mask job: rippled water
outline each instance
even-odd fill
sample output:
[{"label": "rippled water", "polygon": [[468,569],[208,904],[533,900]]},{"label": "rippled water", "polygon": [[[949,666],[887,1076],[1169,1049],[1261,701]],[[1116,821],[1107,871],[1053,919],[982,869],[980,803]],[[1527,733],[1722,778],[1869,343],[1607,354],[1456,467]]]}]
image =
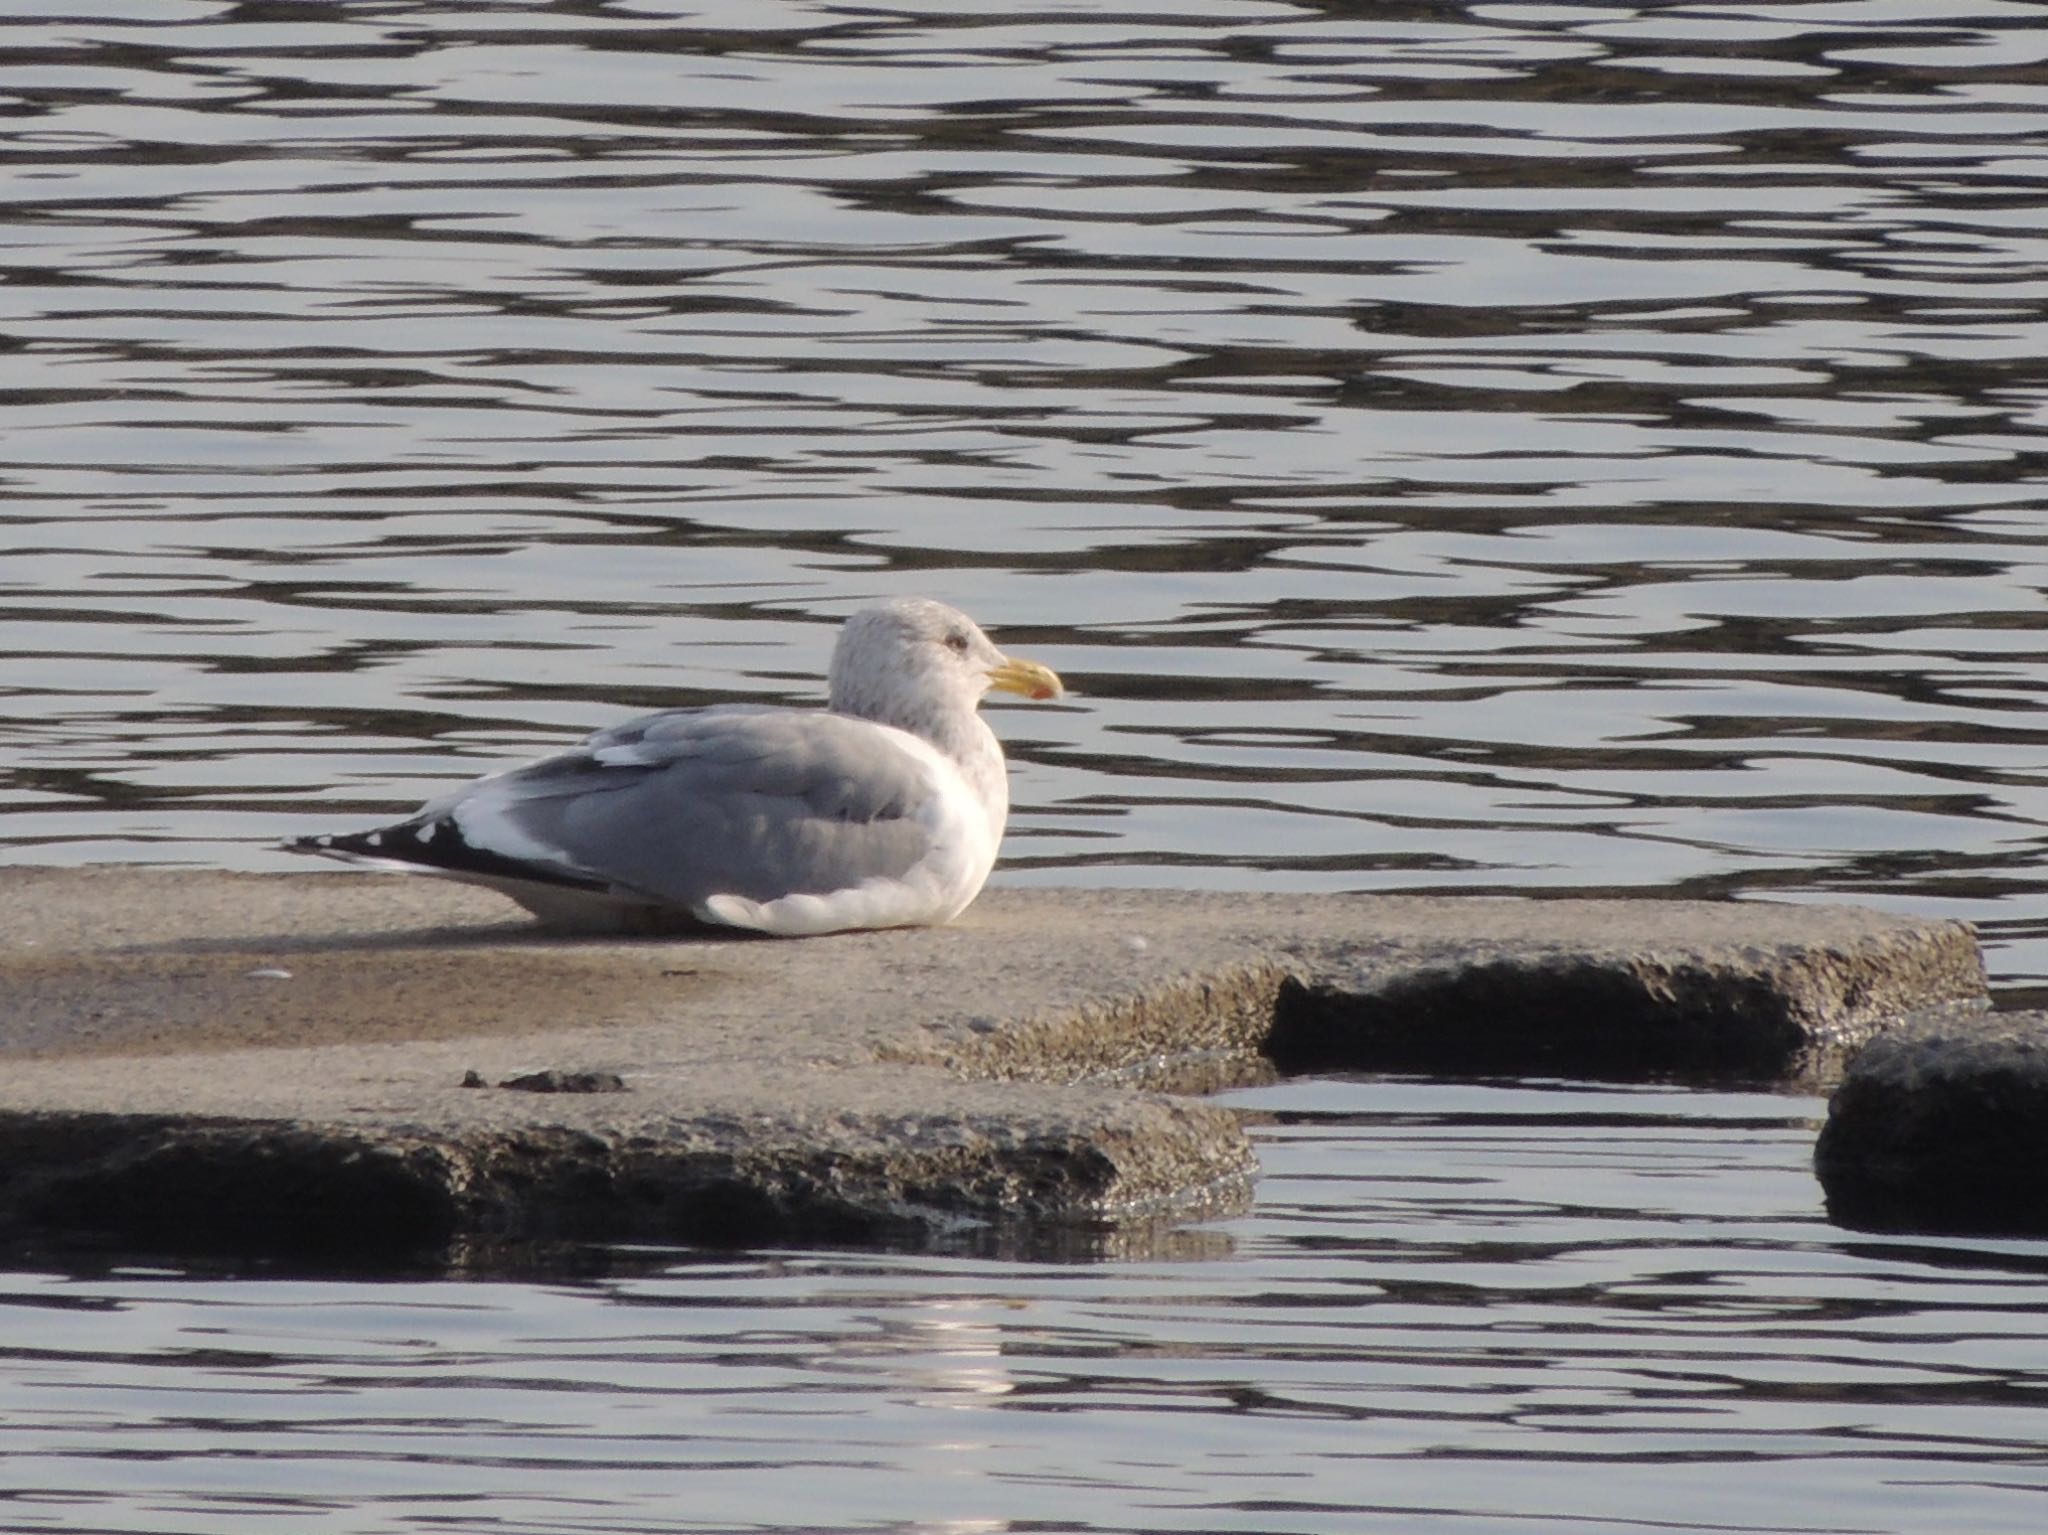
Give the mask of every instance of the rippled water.
[{"label": "rippled water", "polygon": [[1239,1097],[1276,1108],[1260,1214],[1191,1233],[1179,1258],[1081,1266],[799,1253],[673,1261],[652,1271],[557,1285],[198,1279],[160,1273],[0,1278],[0,1403],[13,1496],[0,1504],[6,1527],[210,1534],[226,1529],[609,1532],[760,1529],[1299,1531],[1479,1530],[2035,1532],[2048,1489],[2040,1423],[2048,1360],[2040,1309],[2042,1245],[1856,1240],[1819,1221],[1806,1159],[1814,1101],[1632,1089],[1382,1083],[1295,1087]]},{"label": "rippled water", "polygon": [[351,823],[640,708],[732,695],[810,699],[836,617],[878,592],[950,596],[1074,677],[1072,705],[1004,717],[1020,766],[1010,877],[1273,886],[1837,892],[1990,921],[2004,979],[2039,976],[2044,400],[2048,400],[2047,27],[2031,4],[1352,7],[1257,3],[1032,13],[744,5],[36,3],[4,25],[6,419],[0,561],[0,843],[18,860],[165,859],[270,867],[281,831]]},{"label": "rippled water", "polygon": [[[878,593],[952,598],[1076,684],[1066,705],[1002,711],[1019,801],[1003,879],[1045,882],[1838,896],[1979,921],[2010,996],[2048,982],[2043,903],[2048,21],[2012,0],[1763,3],[947,7],[14,0],[0,39],[0,857],[284,867],[278,835],[350,825],[639,709],[733,695],[810,700],[837,617]],[[1186,1260],[1075,1268],[813,1255],[717,1260],[575,1286],[349,1285],[125,1273],[13,1279],[0,1417],[10,1527],[647,1529],[803,1526],[1217,1528],[2040,1529],[2040,1245],[1873,1247],[1822,1225],[1806,1162],[1808,1099],[1299,1083],[1279,1090],[1260,1214],[1189,1238]]]}]

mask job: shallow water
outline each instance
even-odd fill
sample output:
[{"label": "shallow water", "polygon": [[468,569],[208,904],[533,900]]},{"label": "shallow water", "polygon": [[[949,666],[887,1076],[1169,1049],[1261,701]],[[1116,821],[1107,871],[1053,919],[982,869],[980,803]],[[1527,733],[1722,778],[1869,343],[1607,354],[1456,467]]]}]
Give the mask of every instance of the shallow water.
[{"label": "shallow water", "polygon": [[[2042,985],[2044,458],[2048,25],[2011,0],[1632,5],[974,7],[21,0],[0,27],[0,857],[284,868],[279,835],[351,826],[636,710],[730,696],[812,700],[836,619],[881,593],[948,597],[1075,684],[1065,704],[1001,709],[1018,800],[1001,880],[1262,887],[1843,897],[1979,922],[2009,998]],[[2040,1529],[2041,1243],[1873,1243],[1827,1227],[1807,1165],[1815,1101],[1722,1093],[1365,1083],[1272,1088],[1260,1209],[1149,1260],[1087,1265],[804,1253],[667,1259],[580,1284],[375,1283],[142,1272],[15,1275],[0,1378],[3,1528],[606,1529],[856,1526],[1153,1529]]]}]

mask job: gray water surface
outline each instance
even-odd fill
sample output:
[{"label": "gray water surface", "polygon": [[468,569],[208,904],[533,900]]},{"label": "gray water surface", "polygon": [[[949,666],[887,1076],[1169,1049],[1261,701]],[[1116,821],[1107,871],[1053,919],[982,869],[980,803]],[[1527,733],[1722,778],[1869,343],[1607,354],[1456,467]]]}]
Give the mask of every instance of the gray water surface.
[{"label": "gray water surface", "polygon": [[[880,594],[950,598],[1075,685],[1062,705],[1000,709],[1018,802],[1000,881],[1849,899],[1978,922],[2009,1000],[2048,984],[2043,864],[2048,554],[2048,18],[2012,0],[1639,4],[893,6],[15,0],[0,18],[0,859],[285,868],[280,835],[351,827],[639,710],[735,696],[810,702],[838,619]],[[1117,1262],[827,1254],[639,1255],[583,1282],[397,1282],[34,1264],[0,1283],[0,1528],[125,1531],[799,1529],[2036,1531],[2043,1527],[2044,1243],[1872,1242],[1827,1226],[1807,1164],[1816,1100],[1725,1092],[1360,1081],[1264,1089],[1260,1209]]]},{"label": "gray water surface", "polygon": [[2044,400],[2048,400],[2048,25],[2033,5],[1364,6],[1251,3],[1012,13],[800,5],[35,4],[0,25],[0,299],[9,428],[0,442],[0,846],[16,861],[166,860],[276,868],[279,834],[355,824],[640,709],[733,696],[812,700],[837,618],[882,593],[949,597],[1077,684],[1066,707],[1002,713],[1019,771],[1007,879],[1247,886],[1842,894],[1988,922],[2004,979],[2040,978]]},{"label": "gray water surface", "polygon": [[2048,1338],[2041,1325],[2042,1244],[1857,1239],[1822,1222],[1806,1161],[1816,1100],[1550,1083],[1493,1086],[1354,1081],[1236,1094],[1249,1109],[1272,1109],[1259,1213],[1186,1233],[1177,1253],[1085,1265],[802,1252],[672,1258],[650,1272],[555,1284],[237,1279],[147,1271],[0,1277],[6,1528],[208,1534],[237,1529],[533,1532],[754,1530],[1363,1531],[2037,1531],[2048,1489],[2041,1425]]}]

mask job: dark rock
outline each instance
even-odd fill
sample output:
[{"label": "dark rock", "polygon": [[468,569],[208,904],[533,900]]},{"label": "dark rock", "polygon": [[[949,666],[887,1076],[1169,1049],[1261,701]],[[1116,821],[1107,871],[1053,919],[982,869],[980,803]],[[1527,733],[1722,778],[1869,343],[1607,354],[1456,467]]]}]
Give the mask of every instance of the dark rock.
[{"label": "dark rock", "polygon": [[1814,1158],[1832,1219],[1865,1229],[2038,1235],[2048,1233],[2048,1014],[2029,1012],[1925,1019],[1871,1042],[1852,1062],[1830,1104]]},{"label": "dark rock", "polygon": [[141,1125],[97,1116],[46,1126],[71,1144],[62,1161],[41,1162],[21,1137],[9,1147],[14,1161],[2,1188],[15,1221],[38,1230],[94,1232],[143,1249],[205,1253],[388,1256],[442,1248],[455,1233],[458,1215],[446,1196],[446,1159],[434,1148],[381,1136],[365,1137],[275,1124]]},{"label": "dark rock", "polygon": [[608,1071],[564,1071],[552,1068],[506,1078],[498,1083],[499,1088],[536,1093],[615,1093],[628,1091],[627,1085],[619,1073]]}]

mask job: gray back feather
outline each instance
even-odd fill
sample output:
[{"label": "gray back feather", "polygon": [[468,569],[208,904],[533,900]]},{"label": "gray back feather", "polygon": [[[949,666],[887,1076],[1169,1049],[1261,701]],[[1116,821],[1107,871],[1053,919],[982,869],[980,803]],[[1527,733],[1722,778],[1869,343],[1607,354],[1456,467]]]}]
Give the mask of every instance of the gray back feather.
[{"label": "gray back feather", "polygon": [[597,733],[578,749],[481,782],[453,808],[458,821],[474,831],[487,819],[554,853],[565,868],[598,876],[623,889],[688,906],[721,892],[763,901],[794,893],[826,893],[874,876],[900,877],[928,851],[930,837],[914,812],[936,792],[927,766],[875,724],[835,714],[740,705],[655,714]]}]

